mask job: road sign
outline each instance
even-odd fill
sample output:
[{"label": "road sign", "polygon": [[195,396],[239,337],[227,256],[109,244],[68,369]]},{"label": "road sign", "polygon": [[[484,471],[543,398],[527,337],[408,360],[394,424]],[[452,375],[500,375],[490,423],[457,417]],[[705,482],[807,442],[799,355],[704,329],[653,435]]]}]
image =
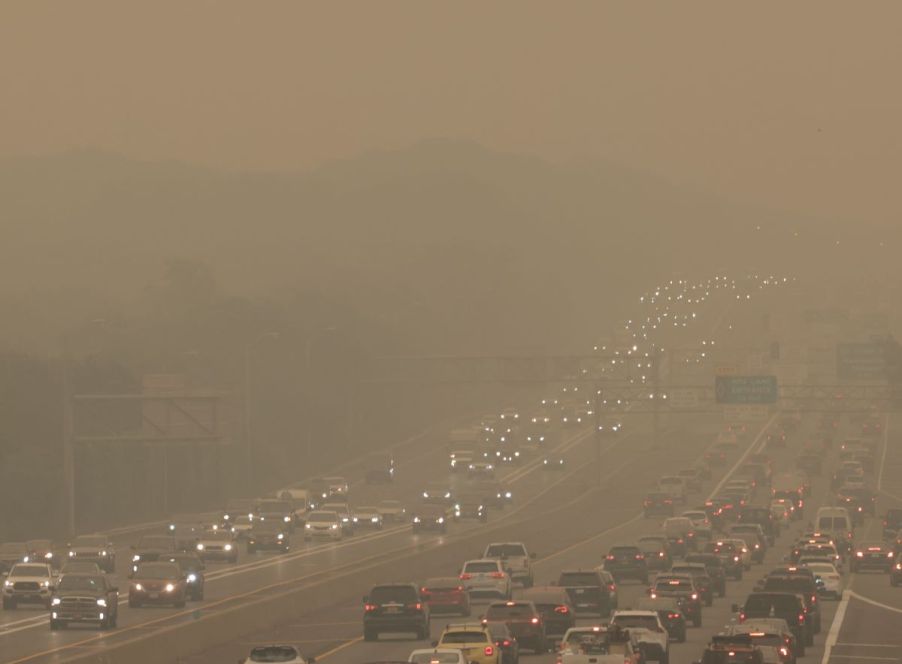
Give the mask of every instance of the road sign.
[{"label": "road sign", "polygon": [[774,404],[777,400],[777,380],[775,375],[755,375],[753,376],[715,376],[715,395],[717,403],[724,404]]},{"label": "road sign", "polygon": [[766,420],[770,415],[770,410],[768,405],[724,405],[724,422],[741,422]]},{"label": "road sign", "polygon": [[675,410],[690,410],[698,407],[699,403],[699,390],[692,388],[673,388],[667,394],[670,407]]},{"label": "road sign", "polygon": [[886,345],[870,341],[864,343],[839,343],[836,347],[837,377],[843,380],[870,379],[886,378]]}]

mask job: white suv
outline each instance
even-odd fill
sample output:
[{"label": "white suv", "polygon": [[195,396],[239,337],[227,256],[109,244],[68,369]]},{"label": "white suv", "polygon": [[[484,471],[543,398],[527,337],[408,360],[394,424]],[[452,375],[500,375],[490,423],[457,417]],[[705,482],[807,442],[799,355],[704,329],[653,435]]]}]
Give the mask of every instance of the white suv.
[{"label": "white suv", "polygon": [[523,542],[503,542],[499,543],[490,543],[484,551],[483,558],[488,559],[498,559],[502,564],[504,569],[508,571],[512,581],[520,581],[524,587],[532,587],[534,578],[530,560],[535,558],[534,554],[530,554]]},{"label": "white suv", "polygon": [[465,562],[463,566],[459,577],[466,591],[470,594],[470,598],[483,597],[488,597],[504,599],[511,599],[511,579],[502,566],[501,561],[494,559],[480,559]]}]

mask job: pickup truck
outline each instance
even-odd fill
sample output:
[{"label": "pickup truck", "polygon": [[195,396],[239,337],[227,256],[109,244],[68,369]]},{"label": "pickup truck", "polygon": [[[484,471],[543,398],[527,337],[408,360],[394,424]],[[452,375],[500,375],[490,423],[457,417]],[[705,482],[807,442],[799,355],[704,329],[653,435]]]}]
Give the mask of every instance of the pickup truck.
[{"label": "pickup truck", "polygon": [[531,563],[535,556],[529,553],[525,545],[521,542],[503,542],[501,543],[490,543],[486,548],[483,554],[483,558],[489,558],[501,560],[505,569],[508,570],[512,581],[520,581],[524,587],[532,587],[534,578]]},{"label": "pickup truck", "polygon": [[113,628],[117,625],[119,596],[118,589],[105,574],[66,574],[60,581],[50,605],[50,630],[62,629],[73,623],[97,623],[101,629]]}]

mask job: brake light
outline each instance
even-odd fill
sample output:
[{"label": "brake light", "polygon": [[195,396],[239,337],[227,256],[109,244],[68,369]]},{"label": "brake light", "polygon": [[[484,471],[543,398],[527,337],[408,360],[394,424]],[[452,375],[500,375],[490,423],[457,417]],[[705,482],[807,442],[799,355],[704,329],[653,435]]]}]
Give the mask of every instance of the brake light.
[{"label": "brake light", "polygon": [[494,648],[491,646],[487,646],[484,648],[484,652],[485,656],[492,656],[494,653]]},{"label": "brake light", "polygon": [[462,586],[458,586],[456,589],[457,592],[462,592],[464,591],[464,587]]},{"label": "brake light", "polygon": [[616,590],[616,585],[615,583],[611,583],[607,585],[610,592],[615,592]]},{"label": "brake light", "polygon": [[422,587],[421,590],[421,594],[424,595],[428,595],[429,593],[428,589],[426,587]]},{"label": "brake light", "polygon": [[668,614],[668,619],[673,620],[674,620],[680,617],[680,614],[671,612],[669,613]]},{"label": "brake light", "polygon": [[472,578],[472,575],[468,573],[462,573],[458,576],[460,580],[468,580]]},{"label": "brake light", "polygon": [[739,621],[740,623],[744,623],[746,619],[746,615],[744,612],[740,612],[739,615]]},{"label": "brake light", "polygon": [[614,560],[616,556],[609,554],[606,556],[606,560]]},{"label": "brake light", "polygon": [[506,639],[502,642],[502,646],[505,647],[510,647],[511,645],[511,641]]},{"label": "brake light", "polygon": [[636,560],[642,560],[644,559],[644,555],[642,554],[636,554],[635,557]]},{"label": "brake light", "polygon": [[407,608],[411,608],[417,610],[422,610],[422,604],[419,602],[416,603],[407,605]]},{"label": "brake light", "polygon": [[367,612],[369,612],[373,611],[377,609],[377,606],[373,604],[365,604],[363,609]]},{"label": "brake light", "polygon": [[505,573],[501,572],[494,572],[490,574],[491,579],[492,578],[505,578]]},{"label": "brake light", "polygon": [[566,605],[556,606],[555,611],[557,613],[563,614],[565,615],[569,614],[569,609]]},{"label": "brake light", "polygon": [[799,625],[803,625],[805,622],[805,615],[806,614],[802,613],[798,615],[798,621]]}]

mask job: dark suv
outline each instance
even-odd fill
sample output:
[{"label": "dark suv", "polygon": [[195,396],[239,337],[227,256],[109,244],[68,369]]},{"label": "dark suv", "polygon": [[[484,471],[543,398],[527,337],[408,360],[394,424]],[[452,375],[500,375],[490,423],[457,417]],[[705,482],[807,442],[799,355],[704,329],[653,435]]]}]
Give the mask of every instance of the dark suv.
[{"label": "dark suv", "polygon": [[718,597],[724,597],[726,593],[726,573],[723,560],[717,555],[713,553],[693,553],[687,555],[685,559],[685,563],[701,563],[705,565],[710,579],[713,591],[716,592]]},{"label": "dark suv", "polygon": [[415,584],[388,584],[373,587],[368,596],[364,597],[363,633],[366,641],[376,640],[381,632],[415,632],[417,639],[426,639],[430,633],[430,618],[428,606],[422,599]]},{"label": "dark suv", "polygon": [[657,515],[670,516],[674,516],[674,510],[673,499],[669,493],[661,492],[652,492],[647,494],[643,502],[644,517],[648,518]]},{"label": "dark suv", "polygon": [[738,610],[740,623],[752,618],[780,618],[784,619],[795,637],[798,648],[797,656],[804,657],[806,645],[813,644],[813,633],[806,619],[806,608],[802,597],[793,593],[763,591],[750,593],[743,607],[734,606],[734,612]]},{"label": "dark suv", "polygon": [[575,611],[596,613],[602,617],[608,616],[613,608],[609,590],[600,573],[593,570],[586,571],[578,570],[563,570],[560,575],[558,581],[558,586],[562,587],[568,594],[571,604]]},{"label": "dark suv", "polygon": [[648,572],[645,557],[637,545],[615,545],[609,551],[605,559],[604,570],[610,572],[618,584],[625,578],[632,578],[644,584],[648,584]]},{"label": "dark suv", "polygon": [[548,651],[548,642],[545,629],[545,624],[539,611],[531,601],[523,601],[510,600],[490,603],[481,624],[491,627],[493,623],[506,623],[509,629],[522,647],[533,650],[536,655]]},{"label": "dark suv", "polygon": [[776,538],[780,533],[779,525],[775,520],[769,507],[762,507],[746,506],[741,508],[738,513],[738,522],[741,524],[756,524],[760,525],[767,539],[769,545],[773,546]]}]

